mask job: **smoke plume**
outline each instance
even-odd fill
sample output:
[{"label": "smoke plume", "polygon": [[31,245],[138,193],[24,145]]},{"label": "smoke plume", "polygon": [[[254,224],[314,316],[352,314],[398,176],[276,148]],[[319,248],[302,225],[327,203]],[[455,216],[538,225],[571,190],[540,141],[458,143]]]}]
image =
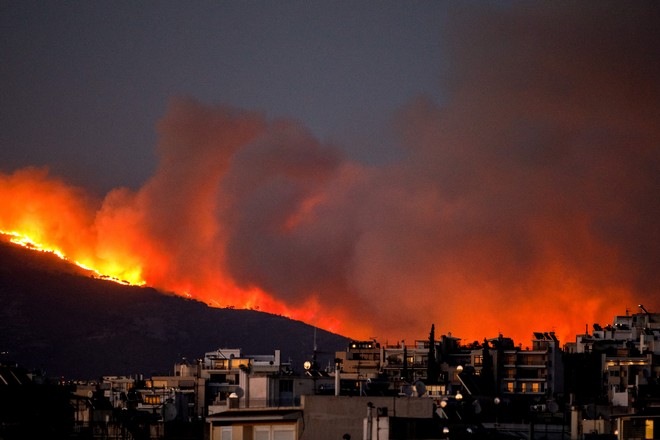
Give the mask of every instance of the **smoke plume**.
[{"label": "smoke plume", "polygon": [[418,96],[393,117],[392,126],[402,153],[398,161],[371,167],[348,159],[340,148],[322,143],[294,120],[269,121],[263,114],[175,99],[159,125],[159,166],[155,175],[137,192],[119,187],[97,203],[41,170],[27,169],[0,178],[0,227],[17,230],[38,217],[42,240],[49,240],[73,258],[108,267],[118,264],[117,277],[137,277],[154,286],[190,295],[216,306],[250,307],[294,317],[358,338],[377,337],[381,340],[424,338],[433,322],[440,331],[470,340],[504,334],[526,344],[533,331],[555,331],[564,343],[588,323],[607,321],[640,302],[657,312],[660,262],[660,85],[660,9],[655,3],[521,3],[505,7],[454,7],[445,34],[451,64],[438,85],[447,89],[445,103]]}]

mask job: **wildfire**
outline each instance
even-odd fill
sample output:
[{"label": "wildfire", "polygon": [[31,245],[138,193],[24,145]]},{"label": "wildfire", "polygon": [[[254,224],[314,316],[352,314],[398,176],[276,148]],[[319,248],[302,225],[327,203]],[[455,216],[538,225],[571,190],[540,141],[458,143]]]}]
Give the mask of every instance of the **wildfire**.
[{"label": "wildfire", "polygon": [[[158,165],[154,175],[138,189],[116,188],[100,199],[49,174],[46,169],[28,168],[0,175],[0,228],[11,234],[11,240],[28,248],[50,252],[95,272],[97,277],[152,287],[219,307],[253,309],[297,319],[359,339],[378,334],[381,341],[424,337],[433,322],[439,332],[451,332],[468,341],[502,334],[524,344],[534,331],[555,331],[561,341],[570,341],[586,324],[600,322],[639,302],[660,310],[651,292],[657,291],[657,252],[647,237],[657,237],[657,223],[646,207],[656,206],[652,189],[657,188],[657,138],[640,139],[636,152],[626,143],[604,146],[575,131],[574,120],[554,111],[537,136],[529,139],[517,121],[530,112],[511,98],[504,108],[498,94],[482,108],[503,108],[476,121],[464,117],[472,108],[444,109],[423,100],[414,103],[398,117],[406,156],[385,166],[368,166],[348,160],[339,151],[314,139],[305,129],[289,122],[271,123],[261,114],[185,101],[175,102],[159,124]],[[611,139],[625,139],[629,132],[613,130]],[[529,156],[529,145],[542,145]],[[548,132],[558,133],[555,139],[545,139]],[[584,133],[595,133],[591,122]],[[485,90],[501,90],[499,83]]]},{"label": "wildfire", "polygon": [[[147,284],[144,280],[136,281],[137,277],[131,281],[119,278],[110,274],[102,272],[89,265],[70,258],[58,247],[39,243],[24,233],[0,229],[0,236],[7,241],[33,251],[52,254],[67,262],[71,263],[91,273],[94,278],[113,282],[124,285],[143,286]],[[251,296],[241,308],[253,310],[261,310],[260,304],[264,304],[264,310],[293,319],[314,320],[320,308],[317,299],[311,299],[303,308],[296,310],[289,309],[274,301],[264,301],[267,295],[255,289]],[[323,327],[331,331],[337,331],[340,321],[333,318],[323,320]],[[234,305],[223,305],[215,299],[209,299],[209,306],[220,308],[224,307],[234,309]],[[179,291],[180,296],[190,299],[195,299],[194,295],[187,291]],[[131,270],[121,269],[117,263],[118,273],[130,273]],[[135,268],[134,273],[141,272]]]},{"label": "wildfire", "polygon": [[37,242],[27,235],[14,231],[10,231],[0,230],[0,235],[6,236],[9,242],[31,250],[41,252],[53,254],[63,260],[73,264],[91,273],[96,278],[114,282],[119,284],[128,285],[134,285],[141,286],[147,284],[143,281],[131,281],[119,278],[110,274],[105,274],[90,266],[79,261],[70,259],[60,248],[42,244]]},{"label": "wildfire", "polygon": [[153,188],[148,186],[137,194],[123,188],[112,191],[101,201],[90,198],[87,193],[49,175],[47,169],[27,168],[8,175],[0,174],[0,234],[2,239],[31,250],[52,254],[87,271],[92,277],[126,285],[149,286],[187,298],[202,301],[212,307],[252,309],[310,322],[332,331],[338,331],[342,313],[334,313],[330,316],[321,316],[322,307],[316,299],[307,300],[293,308],[257,286],[239,284],[227,273],[223,263],[218,236],[221,232],[205,207],[214,195],[200,191],[182,201],[195,208],[187,210],[178,229],[165,234],[149,223],[145,209],[156,207],[157,203],[148,199]]}]

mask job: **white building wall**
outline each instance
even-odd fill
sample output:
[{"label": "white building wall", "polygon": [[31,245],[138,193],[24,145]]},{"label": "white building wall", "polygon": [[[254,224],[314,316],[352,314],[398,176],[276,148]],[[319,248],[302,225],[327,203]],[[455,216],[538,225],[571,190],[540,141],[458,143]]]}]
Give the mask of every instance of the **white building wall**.
[{"label": "white building wall", "polygon": [[268,381],[266,375],[261,377],[249,377],[249,401],[250,407],[258,407],[267,406],[268,392]]}]

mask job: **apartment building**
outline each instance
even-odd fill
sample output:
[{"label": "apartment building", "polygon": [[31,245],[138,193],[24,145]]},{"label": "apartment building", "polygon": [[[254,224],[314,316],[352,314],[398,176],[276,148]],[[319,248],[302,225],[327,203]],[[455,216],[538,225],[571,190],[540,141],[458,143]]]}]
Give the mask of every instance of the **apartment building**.
[{"label": "apartment building", "polygon": [[223,411],[229,406],[236,408],[253,408],[287,406],[294,406],[298,403],[302,394],[315,392],[315,388],[332,383],[332,379],[306,376],[299,378],[294,375],[288,363],[282,362],[280,351],[276,349],[272,355],[246,355],[239,349],[219,349],[208,353],[194,365],[180,364],[175,365],[175,374],[182,377],[197,377],[203,380],[205,384],[204,405],[207,409],[207,415]]},{"label": "apartment building", "polygon": [[530,395],[551,397],[558,392],[563,392],[563,363],[559,341],[553,332],[533,332],[532,349],[517,348],[502,351],[502,380],[499,386],[499,391],[504,395]]},{"label": "apartment building", "polygon": [[416,340],[413,345],[406,345],[404,340],[396,344],[384,346],[383,355],[384,361],[382,369],[384,374],[397,388],[407,383],[414,383],[419,380],[426,380],[427,372],[429,345],[429,341]]},{"label": "apartment building", "polygon": [[379,343],[375,341],[351,341],[348,346],[346,351],[336,352],[336,358],[341,366],[341,374],[343,379],[361,381],[368,379],[374,379],[380,374],[383,363],[384,352]]}]

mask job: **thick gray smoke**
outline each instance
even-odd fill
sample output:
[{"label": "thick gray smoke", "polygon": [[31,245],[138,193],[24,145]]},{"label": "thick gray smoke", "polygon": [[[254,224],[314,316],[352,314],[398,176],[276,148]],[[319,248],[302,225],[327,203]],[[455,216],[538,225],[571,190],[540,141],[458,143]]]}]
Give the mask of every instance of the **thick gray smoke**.
[{"label": "thick gray smoke", "polygon": [[333,329],[355,337],[377,336],[382,340],[424,338],[433,322],[439,331],[472,340],[501,333],[526,343],[530,332],[555,330],[564,341],[591,323],[606,320],[641,302],[652,310],[660,310],[660,196],[660,7],[657,2],[515,2],[505,5],[454,5],[444,33],[451,60],[446,73],[437,78],[445,103],[418,96],[394,116],[392,126],[402,158],[383,166],[368,166],[347,159],[336,146],[322,144],[295,121],[270,121],[260,114],[176,99],[159,126],[160,165],[155,176],[137,193],[120,188],[108,195],[96,219],[100,250],[137,254],[147,282],[221,305],[250,305],[279,313],[282,305],[314,324],[340,323]]}]

